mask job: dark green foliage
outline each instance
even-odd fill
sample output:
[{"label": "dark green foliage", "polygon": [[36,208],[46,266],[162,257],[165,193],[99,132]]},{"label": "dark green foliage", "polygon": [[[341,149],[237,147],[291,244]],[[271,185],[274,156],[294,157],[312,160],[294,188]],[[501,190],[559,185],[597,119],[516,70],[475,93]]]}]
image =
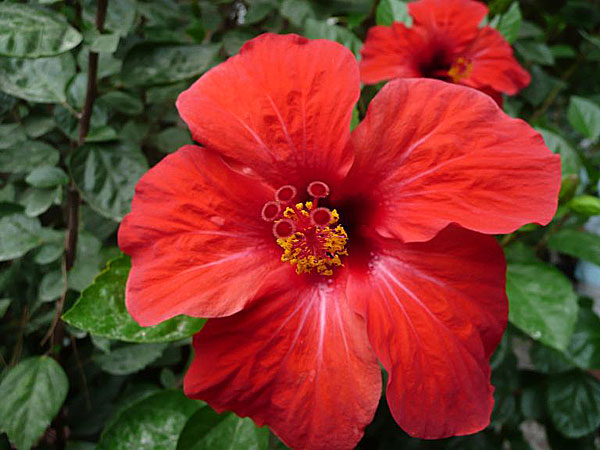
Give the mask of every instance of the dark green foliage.
[{"label": "dark green foliage", "polygon": [[[411,21],[405,0],[109,0],[104,28],[95,27],[97,0],[26,0],[0,2],[0,448],[81,449],[285,449],[267,429],[229,413],[218,414],[205,404],[185,398],[180,388],[191,358],[190,337],[202,327],[205,320],[179,316],[153,327],[142,328],[127,314],[123,292],[131,262],[117,247],[117,224],[130,209],[135,184],[151,165],[193,140],[174,109],[175,97],[205,71],[238,52],[246,41],[264,32],[293,33],[339,41],[358,56],[369,26]],[[475,435],[428,442],[410,438],[397,427],[383,399],[359,449],[529,449],[540,443],[550,449],[595,449],[600,418],[600,197],[600,8],[594,0],[490,0],[487,24],[498,29],[513,46],[518,57],[534,81],[518,95],[504,100],[505,111],[532,124],[563,163],[559,211],[548,227],[528,226],[500,238],[508,260],[507,292],[510,303],[510,325],[491,362],[496,403],[489,428]],[[80,123],[88,90],[90,51],[98,53],[98,85],[87,133],[79,143]],[[360,122],[380,85],[363,87],[361,99],[353,113],[352,128]],[[79,232],[75,249],[65,238]],[[81,199],[73,224],[67,217]]]}]

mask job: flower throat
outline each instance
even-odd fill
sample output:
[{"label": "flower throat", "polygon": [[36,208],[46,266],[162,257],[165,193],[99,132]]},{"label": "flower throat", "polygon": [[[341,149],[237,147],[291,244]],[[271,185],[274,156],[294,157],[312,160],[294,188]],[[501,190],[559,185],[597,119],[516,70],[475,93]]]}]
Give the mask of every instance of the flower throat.
[{"label": "flower throat", "polygon": [[340,256],[347,255],[346,244],[348,239],[347,234],[343,227],[338,224],[339,218],[337,211],[318,206],[319,199],[329,196],[329,187],[324,183],[316,180],[308,185],[307,192],[314,200],[296,203],[297,191],[293,185],[284,185],[275,192],[275,200],[265,203],[262,210],[262,219],[268,222],[273,222],[273,233],[279,246],[284,250],[280,260],[295,266],[297,274],[308,273],[314,273],[325,276],[333,275],[333,268],[343,266]]}]

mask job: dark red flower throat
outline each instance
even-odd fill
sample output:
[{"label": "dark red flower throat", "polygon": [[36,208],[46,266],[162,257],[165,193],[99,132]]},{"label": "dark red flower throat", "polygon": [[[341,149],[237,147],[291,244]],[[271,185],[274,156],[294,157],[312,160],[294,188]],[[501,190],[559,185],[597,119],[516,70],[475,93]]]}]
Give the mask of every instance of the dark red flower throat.
[{"label": "dark red flower throat", "polygon": [[319,205],[319,199],[327,198],[331,190],[326,183],[319,181],[313,181],[308,186],[305,192],[313,199],[305,202],[299,201],[298,191],[294,185],[284,185],[276,191],[274,200],[266,202],[263,207],[261,213],[263,220],[273,223],[272,230],[278,245],[284,250],[280,261],[287,262],[296,267],[296,274],[313,273],[326,276],[333,275],[333,268],[343,266],[340,256],[347,255],[346,246],[348,238],[347,234],[342,225],[337,224],[339,220],[339,215],[337,211]]}]

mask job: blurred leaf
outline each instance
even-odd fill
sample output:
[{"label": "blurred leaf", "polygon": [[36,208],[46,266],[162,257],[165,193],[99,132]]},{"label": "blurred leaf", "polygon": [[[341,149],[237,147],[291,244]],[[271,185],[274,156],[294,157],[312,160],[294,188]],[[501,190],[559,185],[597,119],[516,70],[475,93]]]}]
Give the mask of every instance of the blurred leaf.
[{"label": "blurred leaf", "polygon": [[125,375],[137,372],[156,360],[161,356],[166,346],[163,342],[156,344],[129,344],[112,350],[108,353],[102,354],[97,354],[93,359],[104,371],[114,375]]},{"label": "blurred leaf", "polygon": [[69,385],[67,377],[60,365],[52,359],[46,356],[39,356],[24,360],[10,370],[0,385],[0,429],[7,433],[12,443],[20,450],[29,450],[45,430],[53,417],[57,414],[66,397]]},{"label": "blurred leaf", "polygon": [[44,135],[55,127],[55,123],[51,115],[37,114],[33,114],[26,117],[23,123],[26,132],[29,137],[34,139]]},{"label": "blurred leaf", "polygon": [[359,38],[350,31],[345,28],[335,25],[331,25],[324,21],[319,21],[309,18],[305,22],[305,29],[304,35],[311,39],[327,39],[336,41],[350,49],[356,56],[362,47],[362,43]]},{"label": "blurred leaf", "polygon": [[571,97],[567,113],[567,117],[571,126],[584,136],[595,141],[600,137],[600,107],[592,101],[582,97],[575,96]]},{"label": "blurred leaf", "polygon": [[548,412],[556,428],[567,437],[576,438],[583,436],[597,429],[600,425],[600,382],[588,374],[577,371],[564,373],[550,378],[547,393]]},{"label": "blurred leaf", "polygon": [[561,168],[563,177],[572,174],[579,175],[582,165],[581,160],[575,149],[560,135],[552,131],[541,128],[537,128],[537,131],[541,133],[547,146],[549,147],[552,152],[561,155]]},{"label": "blurred leaf", "polygon": [[44,103],[66,103],[66,88],[68,83],[75,74],[75,62],[73,56],[68,52],[55,57],[32,59],[24,59],[0,57],[0,90],[19,98],[33,102]]},{"label": "blurred leaf", "polygon": [[0,55],[15,57],[36,58],[42,56],[53,56],[67,51],[77,46],[83,37],[60,16],[50,11],[32,7],[24,4],[6,3],[0,3]]},{"label": "blurred leaf", "polygon": [[135,186],[139,178],[147,171],[148,167],[145,157],[135,145],[129,142],[123,142],[112,144],[86,144],[73,153],[69,161],[69,168],[75,184],[83,197],[94,210],[106,217],[120,221],[129,210]]},{"label": "blurred leaf", "polygon": [[376,24],[389,26],[394,22],[399,22],[403,23],[407,26],[411,26],[412,22],[412,17],[408,14],[407,2],[400,0],[382,0],[378,5],[376,9]]},{"label": "blurred leaf", "polygon": [[571,210],[577,213],[585,216],[589,216],[600,215],[600,198],[595,196],[589,195],[582,195],[575,197],[569,201],[568,205]]},{"label": "blurred leaf", "polygon": [[64,286],[63,278],[61,270],[57,270],[50,272],[46,273],[42,279],[39,285],[38,292],[38,299],[42,302],[49,302],[53,301],[57,299],[62,295]]},{"label": "blurred leaf", "polygon": [[129,257],[122,256],[110,262],[105,270],[95,279],[93,284],[84,290],[74,306],[63,315],[63,320],[74,326],[99,336],[125,341],[145,343],[174,341],[191,336],[201,329],[206,320],[179,316],[152,327],[140,327],[131,317],[125,308],[125,286],[130,267]]},{"label": "blurred leaf", "polygon": [[90,43],[90,51],[98,53],[113,53],[117,50],[120,38],[119,34],[95,34],[93,38]]},{"label": "blurred leaf", "polygon": [[31,188],[26,191],[20,202],[25,206],[25,214],[30,217],[36,217],[42,214],[49,209],[54,202],[60,197],[60,187],[56,189],[47,189]]},{"label": "blurred leaf", "polygon": [[534,385],[523,389],[520,399],[520,409],[525,418],[539,420],[543,419],[545,411],[545,391],[542,385]]},{"label": "blurred leaf", "polygon": [[172,45],[140,44],[131,49],[127,54],[123,63],[121,76],[125,84],[129,86],[142,86],[169,83],[196,76],[207,70],[219,51],[221,45],[215,44],[185,45]]},{"label": "blurred leaf", "polygon": [[533,363],[537,371],[546,374],[553,374],[565,372],[575,368],[574,364],[568,359],[564,353],[539,343],[534,343],[530,350],[530,355]]},{"label": "blurred leaf", "polygon": [[519,54],[527,61],[544,65],[554,65],[554,57],[549,47],[542,42],[534,41],[517,41],[514,45]]},{"label": "blurred leaf", "polygon": [[12,300],[9,298],[1,298],[0,301],[0,318],[2,318],[4,316],[10,305]]},{"label": "blurred leaf", "polygon": [[19,142],[27,140],[27,137],[25,133],[25,129],[18,123],[12,124],[0,124],[0,149],[5,149],[10,147],[14,145]]},{"label": "blurred leaf", "polygon": [[61,168],[54,166],[43,166],[36,168],[28,174],[25,180],[31,186],[39,188],[48,188],[67,184],[69,180],[67,175]]},{"label": "blurred leaf", "polygon": [[87,231],[80,232],[77,244],[76,255],[74,263],[68,275],[68,282],[69,288],[79,291],[83,290],[90,285],[101,270],[102,260],[100,253],[102,245],[99,239]]},{"label": "blurred leaf", "polygon": [[556,89],[560,90],[566,88],[567,84],[563,81],[550,75],[547,73],[537,65],[533,65],[530,70],[530,73],[532,77],[532,81],[520,94],[530,103],[535,106],[540,105],[546,98],[552,90]]},{"label": "blurred leaf", "polygon": [[312,6],[308,0],[284,0],[281,5],[280,14],[287,19],[293,24],[297,26],[302,26],[304,22],[307,18],[316,18],[314,10]]},{"label": "blurred leaf", "polygon": [[533,338],[559,350],[564,350],[567,346],[573,330],[577,316],[578,303],[576,295],[569,280],[556,268],[542,263],[528,264],[515,263],[508,264],[507,275],[507,293],[509,300],[509,321]]},{"label": "blurred leaf", "polygon": [[241,418],[230,412],[219,414],[209,407],[203,407],[189,418],[179,438],[176,450],[267,450],[269,441],[269,430],[265,427],[258,429],[250,418]]},{"label": "blurred leaf", "polygon": [[168,153],[174,152],[185,145],[192,144],[192,140],[188,131],[180,127],[170,127],[165,129],[153,138],[153,144],[162,151]]},{"label": "blurred leaf", "polygon": [[600,370],[600,318],[591,308],[581,307],[579,311],[578,320],[566,354],[580,367],[584,369],[589,369]]},{"label": "blurred leaf", "polygon": [[256,0],[250,3],[248,11],[244,19],[244,24],[254,24],[262,20],[276,8],[277,3],[271,0]]},{"label": "blurred leaf", "polygon": [[223,44],[224,48],[228,55],[233,55],[237,53],[245,42],[255,37],[257,35],[250,31],[243,30],[237,29],[226,31],[223,37]]},{"label": "blurred leaf", "polygon": [[0,151],[0,172],[21,173],[28,172],[37,167],[47,165],[55,165],[59,159],[59,152],[48,144],[40,141],[26,141],[7,149]]},{"label": "blurred leaf", "polygon": [[64,242],[50,242],[41,246],[34,257],[34,261],[38,264],[48,264],[57,260],[62,254],[64,250]]},{"label": "blurred leaf", "polygon": [[548,247],[563,253],[600,265],[600,236],[588,232],[570,229],[564,229],[557,232],[550,237],[548,241]]},{"label": "blurred leaf", "polygon": [[41,236],[41,226],[38,220],[24,215],[16,213],[0,218],[0,261],[4,261],[14,259],[22,256],[29,251],[43,244],[44,242]]},{"label": "blurred leaf", "polygon": [[555,45],[550,48],[554,57],[558,59],[563,58],[572,58],[576,57],[576,51],[571,47],[567,45]]},{"label": "blurred leaf", "polygon": [[144,106],[141,100],[137,97],[129,93],[118,91],[114,91],[103,95],[98,98],[98,102],[104,105],[108,108],[110,108],[127,115],[133,115],[131,116],[139,115],[143,112]]},{"label": "blurred leaf", "polygon": [[515,42],[519,34],[521,28],[522,18],[519,2],[515,0],[511,5],[507,12],[502,15],[498,26],[498,30],[505,38],[510,43]]},{"label": "blurred leaf", "polygon": [[165,391],[152,395],[137,402],[120,412],[117,419],[104,429],[97,447],[98,450],[139,450],[143,448],[148,449],[175,450],[177,445],[177,439],[187,420],[200,406],[200,404],[185,397],[181,391]]}]

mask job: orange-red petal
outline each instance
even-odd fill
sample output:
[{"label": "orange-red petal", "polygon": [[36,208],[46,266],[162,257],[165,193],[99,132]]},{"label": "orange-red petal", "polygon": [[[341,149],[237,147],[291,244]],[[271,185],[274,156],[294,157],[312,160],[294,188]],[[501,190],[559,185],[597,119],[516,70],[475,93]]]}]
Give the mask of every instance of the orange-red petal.
[{"label": "orange-red petal", "polygon": [[367,270],[353,268],[347,291],[348,296],[357,312],[365,317],[370,341],[380,361],[389,374],[386,396],[393,417],[408,434],[415,437],[434,439],[477,432],[488,426],[494,401],[490,377],[489,357],[498,344],[507,323],[508,305],[505,293],[505,264],[502,251],[494,238],[465,230],[451,225],[429,242],[407,244],[385,240],[378,255],[373,258]]}]

